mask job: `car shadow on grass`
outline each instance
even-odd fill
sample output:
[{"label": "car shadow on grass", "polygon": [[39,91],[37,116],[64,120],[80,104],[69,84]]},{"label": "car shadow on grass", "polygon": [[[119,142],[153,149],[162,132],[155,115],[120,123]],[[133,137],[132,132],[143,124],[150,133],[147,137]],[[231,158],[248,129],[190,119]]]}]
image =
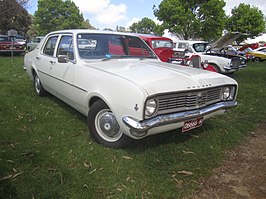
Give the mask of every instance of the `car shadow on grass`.
[{"label": "car shadow on grass", "polygon": [[184,133],[181,132],[181,129],[171,130],[173,131],[164,132],[154,135],[149,136],[139,140],[132,140],[128,148],[131,149],[136,149],[142,151],[147,149],[154,148],[165,145],[170,144],[180,144],[188,141],[194,139],[196,139],[205,131],[203,130],[207,128],[207,124],[206,126],[204,125],[203,127],[192,130],[188,132]]}]

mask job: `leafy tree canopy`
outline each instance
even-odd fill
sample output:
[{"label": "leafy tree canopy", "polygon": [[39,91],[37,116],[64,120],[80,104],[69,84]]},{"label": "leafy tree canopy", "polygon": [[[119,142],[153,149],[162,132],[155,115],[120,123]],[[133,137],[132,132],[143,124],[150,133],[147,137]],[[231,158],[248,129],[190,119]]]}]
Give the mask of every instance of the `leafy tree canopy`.
[{"label": "leafy tree canopy", "polygon": [[144,18],[138,22],[133,23],[129,28],[130,28],[131,32],[146,34],[154,34],[161,35],[163,34],[163,30],[162,26],[157,24],[152,20],[146,17]]},{"label": "leafy tree canopy", "polygon": [[256,7],[252,7],[248,4],[241,3],[238,7],[233,8],[231,12],[232,15],[228,18],[226,25],[226,29],[231,32],[237,32],[246,33],[246,37],[241,37],[242,40],[248,37],[252,37],[257,36],[261,33],[265,31],[265,25],[266,25],[265,21],[265,17],[262,12],[261,10],[260,10]]},{"label": "leafy tree canopy", "polygon": [[35,13],[35,18],[34,22],[37,28],[38,27],[39,28],[38,33],[39,31],[39,35],[45,35],[50,32],[58,30],[67,29],[84,28],[85,25],[83,16],[80,12],[78,8],[75,4],[75,3],[70,0],[39,0],[38,3],[38,8],[36,12]]},{"label": "leafy tree canopy", "polygon": [[28,0],[0,0],[0,34],[7,34],[7,30],[13,29],[19,32],[20,34],[25,35],[31,22],[31,18],[27,11],[22,7],[27,4]]},{"label": "leafy tree canopy", "polygon": [[194,39],[201,38],[205,40],[213,40],[220,36],[221,36],[224,27],[225,21],[225,13],[223,9],[225,5],[224,0],[189,0],[191,1],[183,0],[163,0],[160,4],[158,8],[154,7],[154,15],[161,21],[163,21],[163,26],[168,29],[170,32],[174,33],[178,36],[183,39]]}]

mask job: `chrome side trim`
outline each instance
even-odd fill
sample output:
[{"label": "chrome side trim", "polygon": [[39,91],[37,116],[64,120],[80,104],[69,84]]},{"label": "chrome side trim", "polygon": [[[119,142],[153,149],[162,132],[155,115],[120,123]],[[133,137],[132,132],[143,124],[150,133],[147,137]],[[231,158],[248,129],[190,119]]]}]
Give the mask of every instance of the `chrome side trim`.
[{"label": "chrome side trim", "polygon": [[137,132],[141,137],[142,136],[144,132],[145,132],[152,128],[156,127],[175,123],[179,122],[183,122],[189,120],[205,116],[216,111],[221,110],[229,109],[237,106],[237,101],[233,100],[235,101],[230,101],[220,102],[200,109],[194,110],[175,113],[157,116],[153,118],[145,120],[140,122],[133,118],[128,116],[123,117],[122,119],[125,124],[134,132],[135,137]]}]

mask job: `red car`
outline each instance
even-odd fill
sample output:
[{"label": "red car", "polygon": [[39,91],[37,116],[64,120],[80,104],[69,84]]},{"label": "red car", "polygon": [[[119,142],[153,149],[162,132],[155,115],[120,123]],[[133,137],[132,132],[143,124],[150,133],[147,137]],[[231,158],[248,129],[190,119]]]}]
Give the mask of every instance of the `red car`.
[{"label": "red car", "polygon": [[161,61],[165,62],[178,63],[182,65],[188,66],[196,68],[200,68],[202,69],[217,72],[207,63],[201,63],[201,59],[199,55],[194,54],[190,56],[185,56],[185,52],[175,51],[173,49],[173,42],[170,38],[152,35],[140,34],[137,35],[142,38],[153,50],[160,59]]},{"label": "red car", "polygon": [[8,54],[12,53],[12,50],[14,54],[20,54],[25,52],[25,46],[21,44],[14,40],[11,39],[13,38],[6,36],[8,35],[0,35],[0,54]]}]

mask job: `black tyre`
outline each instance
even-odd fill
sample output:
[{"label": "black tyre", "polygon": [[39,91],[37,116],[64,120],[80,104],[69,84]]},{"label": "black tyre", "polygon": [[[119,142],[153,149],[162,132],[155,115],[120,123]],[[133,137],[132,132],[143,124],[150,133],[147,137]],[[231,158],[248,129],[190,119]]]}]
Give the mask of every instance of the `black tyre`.
[{"label": "black tyre", "polygon": [[262,60],[260,59],[262,58],[256,57],[252,60],[255,62],[261,62]]},{"label": "black tyre", "polygon": [[43,87],[41,81],[36,73],[34,73],[34,87],[35,91],[38,96],[45,96],[47,93]]},{"label": "black tyre", "polygon": [[123,133],[116,119],[114,114],[112,113],[110,109],[103,101],[99,100],[93,104],[88,114],[87,122],[88,124],[89,130],[93,138],[99,143],[111,148],[123,148],[128,145],[131,139]]},{"label": "black tyre", "polygon": [[215,64],[213,63],[209,63],[209,65],[210,65],[217,71],[215,72],[221,73],[221,69]]}]

